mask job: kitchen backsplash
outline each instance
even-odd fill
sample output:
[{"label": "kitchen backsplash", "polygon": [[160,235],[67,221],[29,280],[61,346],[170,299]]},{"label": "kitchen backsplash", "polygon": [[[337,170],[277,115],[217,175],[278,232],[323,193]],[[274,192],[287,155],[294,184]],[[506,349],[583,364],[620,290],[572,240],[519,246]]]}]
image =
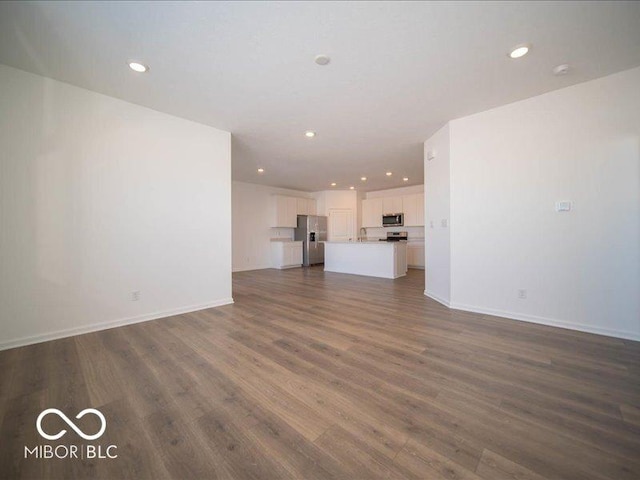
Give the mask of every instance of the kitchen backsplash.
[{"label": "kitchen backsplash", "polygon": [[408,232],[408,240],[423,240],[425,235],[424,234],[424,227],[367,227],[367,237],[371,239],[372,238],[386,238],[387,232],[395,232],[404,231]]},{"label": "kitchen backsplash", "polygon": [[[367,236],[369,239],[380,238],[386,238],[387,232],[407,231],[409,240],[424,240],[424,227],[385,227],[387,228],[379,227],[367,227]],[[271,240],[285,240],[294,238],[294,228],[270,228],[270,236]]]},{"label": "kitchen backsplash", "polygon": [[279,240],[294,239],[294,228],[270,228],[270,236],[272,240]]}]

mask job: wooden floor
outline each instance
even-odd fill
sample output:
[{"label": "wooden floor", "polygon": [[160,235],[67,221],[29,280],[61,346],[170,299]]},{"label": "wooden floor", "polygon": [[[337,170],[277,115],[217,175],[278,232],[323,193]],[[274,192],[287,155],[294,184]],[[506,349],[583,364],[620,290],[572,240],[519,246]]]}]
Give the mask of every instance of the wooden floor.
[{"label": "wooden floor", "polygon": [[[368,479],[379,478],[454,479],[640,479],[640,343],[449,310],[424,296],[423,271],[414,271],[397,281],[327,273],[314,269],[248,271],[233,275],[235,305],[0,352],[0,477],[4,478],[265,479]],[[106,434],[94,442],[83,441],[55,415],[46,417],[44,427],[50,434],[65,428],[70,432],[58,441],[47,442],[38,436],[34,425],[39,412],[50,407],[60,408],[70,418],[89,406],[99,409],[107,419]],[[24,446],[43,444],[117,444],[118,459],[24,459]],[[87,433],[97,431],[95,417],[90,415],[75,422]]]}]

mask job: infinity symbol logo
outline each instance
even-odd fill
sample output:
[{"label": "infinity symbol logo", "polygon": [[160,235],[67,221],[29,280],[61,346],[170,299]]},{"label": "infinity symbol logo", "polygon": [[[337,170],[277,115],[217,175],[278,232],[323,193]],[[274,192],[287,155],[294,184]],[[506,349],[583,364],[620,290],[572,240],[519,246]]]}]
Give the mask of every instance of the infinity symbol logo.
[{"label": "infinity symbol logo", "polygon": [[54,435],[49,435],[43,431],[41,424],[44,417],[49,414],[55,414],[68,424],[79,436],[86,440],[94,440],[102,436],[106,428],[106,420],[103,414],[99,411],[92,408],[88,408],[81,411],[75,418],[78,419],[89,413],[96,415],[101,421],[101,428],[95,435],[86,435],[60,410],[54,408],[50,408],[41,412],[36,421],[36,426],[38,431],[41,436],[49,440],[57,440],[66,434],[67,430],[62,430],[58,433]]}]

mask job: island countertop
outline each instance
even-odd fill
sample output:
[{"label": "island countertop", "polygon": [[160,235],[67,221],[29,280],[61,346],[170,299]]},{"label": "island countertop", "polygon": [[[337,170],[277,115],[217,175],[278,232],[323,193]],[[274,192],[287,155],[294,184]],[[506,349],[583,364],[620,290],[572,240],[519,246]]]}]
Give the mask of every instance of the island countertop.
[{"label": "island countertop", "polygon": [[405,240],[397,241],[375,240],[368,240],[366,241],[327,241],[323,242],[326,244],[349,245],[362,246],[364,245],[369,246],[373,245],[378,246],[389,246],[393,247],[394,245],[401,244],[406,245],[408,242]]},{"label": "island countertop", "polygon": [[363,242],[325,242],[325,271],[388,278],[394,279],[407,274],[407,242],[403,241],[390,242],[384,241],[365,241]]}]

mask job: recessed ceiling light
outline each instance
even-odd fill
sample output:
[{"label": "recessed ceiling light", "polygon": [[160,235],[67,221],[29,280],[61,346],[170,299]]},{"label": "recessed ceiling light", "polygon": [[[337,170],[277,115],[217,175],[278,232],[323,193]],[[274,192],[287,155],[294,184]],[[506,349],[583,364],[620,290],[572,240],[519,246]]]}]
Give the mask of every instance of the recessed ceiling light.
[{"label": "recessed ceiling light", "polygon": [[405,182],[406,182],[410,179],[408,177],[404,177],[403,180]]},{"label": "recessed ceiling light", "polygon": [[311,138],[315,137],[316,133],[313,131],[306,131],[305,134],[306,137]]},{"label": "recessed ceiling light", "polygon": [[553,74],[557,76],[560,76],[565,75],[569,72],[570,68],[571,67],[567,64],[557,65],[553,70]]},{"label": "recessed ceiling light", "polygon": [[332,186],[336,186],[337,185],[336,182],[332,182],[331,185]]},{"label": "recessed ceiling light", "polygon": [[129,62],[129,67],[133,70],[139,73],[144,73],[148,71],[149,67],[143,64],[136,62]]},{"label": "recessed ceiling light", "polygon": [[529,51],[531,47],[529,44],[520,44],[522,45],[518,45],[512,49],[509,55],[512,59],[520,58],[527,54]]},{"label": "recessed ceiling light", "polygon": [[349,188],[350,190],[354,190],[356,188],[354,186],[350,186]]},{"label": "recessed ceiling light", "polygon": [[361,181],[366,181],[367,179],[367,177],[363,176],[362,178],[361,176]]},{"label": "recessed ceiling light", "polygon": [[264,171],[264,169],[263,168],[259,168],[257,169],[258,173],[263,173]]},{"label": "recessed ceiling light", "polygon": [[320,54],[315,57],[315,63],[322,66],[327,65],[330,61],[330,57],[324,54]]},{"label": "recessed ceiling light", "polygon": [[386,176],[392,176],[392,172],[388,171],[390,172],[386,172]]}]

